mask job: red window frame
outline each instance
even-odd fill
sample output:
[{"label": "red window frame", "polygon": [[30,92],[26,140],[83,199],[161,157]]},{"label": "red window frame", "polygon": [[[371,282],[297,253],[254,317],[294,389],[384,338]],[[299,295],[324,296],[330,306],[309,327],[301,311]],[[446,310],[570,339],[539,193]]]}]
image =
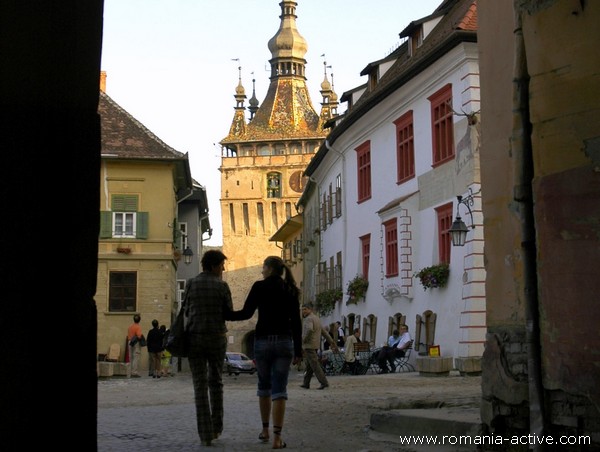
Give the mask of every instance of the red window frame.
[{"label": "red window frame", "polygon": [[370,139],[355,149],[357,154],[357,174],[358,204],[371,198],[371,171],[370,148]]},{"label": "red window frame", "polygon": [[370,233],[359,238],[361,243],[361,256],[362,270],[362,274],[364,278],[368,279],[368,275],[370,256]]},{"label": "red window frame", "polygon": [[453,221],[453,203],[448,203],[435,209],[437,218],[438,232],[439,263],[443,263],[450,264],[451,252],[451,235],[448,231],[452,225]]},{"label": "red window frame", "polygon": [[396,127],[397,167],[397,183],[400,184],[415,177],[414,144],[413,111],[411,110],[404,114],[394,122]]},{"label": "red window frame", "polygon": [[395,218],[383,223],[384,227],[385,245],[386,269],[385,277],[391,277],[399,275],[398,248],[398,238],[397,219]]},{"label": "red window frame", "polygon": [[428,98],[431,106],[432,142],[432,161],[434,167],[453,159],[455,155],[454,136],[452,102],[452,85],[448,84]]}]

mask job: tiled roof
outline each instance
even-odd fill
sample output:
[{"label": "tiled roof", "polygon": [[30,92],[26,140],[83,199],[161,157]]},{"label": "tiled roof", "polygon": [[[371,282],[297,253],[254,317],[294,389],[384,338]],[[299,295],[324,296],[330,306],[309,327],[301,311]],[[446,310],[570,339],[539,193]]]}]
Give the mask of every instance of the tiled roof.
[{"label": "tiled roof", "polygon": [[473,2],[465,15],[456,27],[459,29],[474,31],[477,31],[477,11],[476,2]]},{"label": "tiled roof", "polygon": [[220,142],[225,144],[257,141],[267,141],[285,139],[322,139],[326,134],[319,126],[319,117],[312,106],[309,94],[304,80],[288,78],[280,78],[271,82],[265,99],[253,118],[244,128],[241,124],[236,130],[236,124],[240,121],[236,111],[230,134]]},{"label": "tiled roof", "polygon": [[186,159],[185,154],[179,152],[166,144],[120,106],[104,92],[100,91],[98,111],[101,118],[101,152],[103,156],[121,158],[144,159]]}]

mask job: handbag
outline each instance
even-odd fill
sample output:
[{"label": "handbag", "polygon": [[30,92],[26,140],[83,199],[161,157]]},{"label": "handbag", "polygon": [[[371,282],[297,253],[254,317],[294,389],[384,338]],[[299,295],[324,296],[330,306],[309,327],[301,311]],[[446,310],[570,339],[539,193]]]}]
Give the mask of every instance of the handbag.
[{"label": "handbag", "polygon": [[147,342],[145,337],[143,334],[139,339],[135,334],[129,342],[129,345],[133,347],[135,344],[139,342],[140,343],[140,347],[144,347],[147,346]]},{"label": "handbag", "polygon": [[188,353],[188,338],[185,329],[186,324],[185,319],[184,308],[183,305],[169,331],[165,346],[165,348],[172,356],[179,357],[187,357]]}]

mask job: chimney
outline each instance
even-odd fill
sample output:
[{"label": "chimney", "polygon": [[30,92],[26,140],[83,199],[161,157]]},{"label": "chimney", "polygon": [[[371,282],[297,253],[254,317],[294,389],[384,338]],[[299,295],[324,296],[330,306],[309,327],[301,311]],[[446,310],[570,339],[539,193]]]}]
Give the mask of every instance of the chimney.
[{"label": "chimney", "polygon": [[105,93],[106,91],[106,78],[107,76],[106,71],[101,71],[100,74],[100,90]]}]

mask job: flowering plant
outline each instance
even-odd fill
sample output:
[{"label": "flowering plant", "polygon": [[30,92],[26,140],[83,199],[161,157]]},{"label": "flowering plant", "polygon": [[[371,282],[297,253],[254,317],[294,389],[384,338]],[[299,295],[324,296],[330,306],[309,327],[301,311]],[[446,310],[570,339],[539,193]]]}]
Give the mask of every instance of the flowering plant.
[{"label": "flowering plant", "polygon": [[333,310],[336,302],[342,299],[343,294],[341,289],[331,289],[321,292],[316,296],[317,312],[322,316],[326,316],[330,314]]},{"label": "flowering plant", "polygon": [[346,292],[349,297],[348,303],[356,303],[359,299],[364,298],[369,285],[369,283],[367,279],[360,275],[358,275],[348,282]]},{"label": "flowering plant", "polygon": [[445,287],[448,281],[449,271],[449,265],[445,263],[439,264],[424,268],[413,275],[419,279],[425,291],[429,288],[441,288]]}]

